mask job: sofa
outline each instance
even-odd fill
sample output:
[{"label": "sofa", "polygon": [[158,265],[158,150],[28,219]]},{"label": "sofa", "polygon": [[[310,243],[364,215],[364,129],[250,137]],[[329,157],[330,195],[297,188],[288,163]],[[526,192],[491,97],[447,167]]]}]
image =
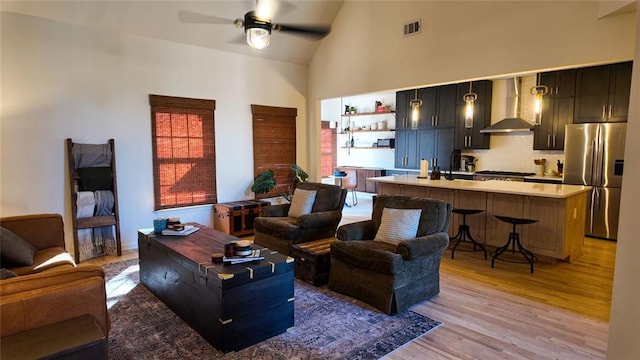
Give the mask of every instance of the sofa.
[{"label": "sofa", "polygon": [[[65,249],[63,217],[58,214],[36,214],[0,218],[0,226],[2,230],[2,268],[3,277],[0,281],[0,341],[5,337],[76,318],[90,315],[106,338],[109,332],[110,322],[106,302],[105,275],[101,266],[85,264],[76,266],[72,256]],[[32,247],[22,246],[33,251],[31,264],[17,264],[15,259],[10,257],[11,243],[14,238],[28,243]]]},{"label": "sofa", "polygon": [[[329,288],[333,290],[361,300],[388,314],[401,313],[414,304],[426,300],[439,293],[439,271],[442,255],[449,242],[447,231],[452,205],[440,200],[419,197],[379,195],[375,198],[372,213],[372,219],[343,225],[337,231],[337,240],[330,245],[331,265],[329,279]],[[398,236],[400,226],[412,228],[402,237]],[[410,227],[407,223],[408,211],[414,218]],[[396,213],[396,217],[385,217],[385,213]],[[385,232],[386,238],[380,234]]]}]

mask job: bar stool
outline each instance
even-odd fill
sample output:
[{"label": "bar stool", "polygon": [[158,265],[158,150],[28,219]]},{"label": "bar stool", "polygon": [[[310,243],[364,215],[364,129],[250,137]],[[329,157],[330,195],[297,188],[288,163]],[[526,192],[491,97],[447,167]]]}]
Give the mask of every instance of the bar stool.
[{"label": "bar stool", "polygon": [[[507,243],[495,250],[492,255],[491,267],[493,268],[495,260],[511,246],[512,248],[512,253],[515,254],[516,244],[519,251],[530,265],[530,273],[534,272],[533,262],[537,260],[537,257],[530,251],[523,247],[520,241],[519,234],[516,230],[516,225],[524,225],[538,222],[538,220],[520,218],[516,218],[504,216],[494,215],[498,220],[509,223],[513,225],[513,229],[509,236]],[[500,260],[517,263],[526,263],[523,261],[508,260],[502,259]]]},{"label": "bar stool", "polygon": [[466,215],[472,215],[484,212],[484,210],[474,209],[453,209],[452,212],[458,214],[463,215],[462,224],[459,225],[459,231],[454,237],[449,240],[457,240],[455,244],[452,249],[451,258],[454,259],[454,254],[458,246],[462,242],[471,242],[473,245],[473,250],[464,250],[460,249],[460,251],[474,251],[482,250],[484,253],[484,258],[487,259],[487,251],[483,244],[478,243],[472,236],[470,232],[470,229],[466,222]]}]

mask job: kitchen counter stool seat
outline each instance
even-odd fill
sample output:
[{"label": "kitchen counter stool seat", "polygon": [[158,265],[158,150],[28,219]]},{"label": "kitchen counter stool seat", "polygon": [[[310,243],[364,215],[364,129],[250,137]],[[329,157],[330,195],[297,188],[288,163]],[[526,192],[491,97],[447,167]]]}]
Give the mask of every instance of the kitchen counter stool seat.
[{"label": "kitchen counter stool seat", "polygon": [[483,244],[478,243],[472,236],[470,232],[470,229],[466,222],[466,216],[471,215],[478,214],[484,212],[484,210],[478,209],[466,209],[454,208],[451,212],[457,214],[462,215],[463,219],[462,224],[459,225],[459,229],[457,234],[449,240],[451,241],[456,240],[455,244],[452,249],[451,258],[454,259],[454,254],[457,248],[461,242],[469,242],[473,244],[473,250],[467,250],[459,249],[459,251],[475,251],[482,250],[484,253],[484,258],[487,259],[487,251]]},{"label": "kitchen counter stool seat", "polygon": [[[496,249],[492,254],[491,268],[494,267],[495,260],[511,246],[511,251],[514,255],[517,245],[518,250],[530,265],[530,272],[533,273],[534,269],[533,263],[537,260],[536,256],[530,251],[523,247],[520,241],[519,234],[516,230],[516,226],[530,224],[538,222],[538,220],[522,218],[516,218],[498,215],[494,215],[498,220],[512,224],[513,228],[506,244]],[[519,261],[503,259],[499,259],[503,261],[525,263],[524,261]]]}]

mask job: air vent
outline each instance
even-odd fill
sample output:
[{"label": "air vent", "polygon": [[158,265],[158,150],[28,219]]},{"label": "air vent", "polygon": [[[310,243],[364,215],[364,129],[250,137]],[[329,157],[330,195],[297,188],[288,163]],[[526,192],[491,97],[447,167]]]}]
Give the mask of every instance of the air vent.
[{"label": "air vent", "polygon": [[408,36],[413,35],[420,33],[421,29],[421,20],[419,19],[414,21],[413,21],[404,25],[404,36]]}]

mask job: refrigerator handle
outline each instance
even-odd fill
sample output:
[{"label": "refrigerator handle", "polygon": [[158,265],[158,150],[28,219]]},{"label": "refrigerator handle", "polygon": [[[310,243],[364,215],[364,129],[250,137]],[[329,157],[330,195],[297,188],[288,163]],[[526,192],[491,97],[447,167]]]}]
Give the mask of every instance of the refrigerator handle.
[{"label": "refrigerator handle", "polygon": [[597,163],[598,159],[597,155],[598,151],[597,145],[597,141],[594,140],[592,143],[591,160],[591,167],[590,172],[591,174],[590,185],[594,185],[598,184],[598,172],[595,170],[598,169]]},{"label": "refrigerator handle", "polygon": [[598,193],[599,189],[595,188],[593,188],[591,194],[591,205],[589,211],[589,218],[588,225],[589,223],[589,228],[588,232],[593,234],[594,230],[594,221],[596,210],[595,210],[598,205],[596,204],[600,201],[597,200],[598,196]]},{"label": "refrigerator handle", "polygon": [[607,151],[606,141],[603,140],[601,145],[600,154],[599,174],[598,175],[599,179],[598,180],[598,186],[605,186],[606,178],[606,174],[605,163],[604,159],[607,159],[608,156]]}]

